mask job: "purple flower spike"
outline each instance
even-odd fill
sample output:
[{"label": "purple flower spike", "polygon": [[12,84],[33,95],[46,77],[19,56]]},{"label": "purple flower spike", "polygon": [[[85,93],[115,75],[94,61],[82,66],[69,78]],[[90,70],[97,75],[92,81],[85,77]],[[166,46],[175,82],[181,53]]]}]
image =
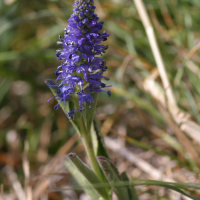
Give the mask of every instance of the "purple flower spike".
[{"label": "purple flower spike", "polygon": [[[69,23],[68,27],[64,29],[64,38],[59,36],[60,41],[56,42],[63,47],[57,51],[56,55],[58,58],[58,60],[63,60],[63,63],[60,65],[55,73],[57,77],[56,81],[57,80],[61,80],[60,84],[56,85],[50,82],[46,83],[48,87],[55,86],[53,87],[58,87],[57,93],[60,100],[65,102],[71,99],[72,95],[79,95],[79,105],[81,109],[78,111],[82,111],[85,103],[90,104],[94,102],[93,98],[91,93],[107,92],[109,96],[111,95],[110,91],[105,91],[101,88],[107,88],[106,84],[101,82],[101,79],[109,80],[101,74],[107,70],[106,62],[100,57],[108,48],[107,44],[106,46],[101,44],[102,41],[106,41],[109,34],[102,31],[103,26],[103,22],[99,22],[99,18],[94,12],[95,8],[93,0],[75,0],[73,11],[73,13],[68,21]],[[73,118],[75,110],[71,110],[67,115],[71,118]],[[59,103],[55,107],[57,110]]]}]

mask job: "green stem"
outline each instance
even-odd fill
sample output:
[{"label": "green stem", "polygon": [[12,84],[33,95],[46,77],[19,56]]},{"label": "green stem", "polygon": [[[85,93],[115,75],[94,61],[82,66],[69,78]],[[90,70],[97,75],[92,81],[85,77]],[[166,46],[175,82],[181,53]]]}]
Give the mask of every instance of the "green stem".
[{"label": "green stem", "polygon": [[104,182],[103,175],[100,169],[100,167],[95,156],[95,155],[92,142],[90,133],[87,130],[85,125],[84,120],[82,117],[79,122],[81,134],[82,140],[84,144],[86,150],[89,157],[90,162],[93,170],[98,177],[102,182]]},{"label": "green stem", "polygon": [[[83,116],[81,115],[79,119],[77,121],[79,128],[80,132],[79,133],[82,139],[82,141],[84,145],[90,161],[91,166],[93,171],[97,176],[102,183],[107,183],[107,180],[105,176],[98,163],[96,158],[95,153],[93,146],[91,135],[90,130],[91,132],[91,125],[93,119],[95,107],[94,108],[93,113],[90,113],[92,116],[92,119],[88,119],[90,120],[88,121],[92,121],[88,124],[86,119],[86,123]],[[80,109],[79,103],[78,101],[78,97],[75,97],[74,100],[74,105],[75,109]],[[108,198],[104,200],[110,200],[109,194],[110,188],[105,188],[106,191],[108,195]],[[97,100],[97,96],[96,95],[95,101]],[[90,117],[88,118],[91,118],[91,115]]]}]

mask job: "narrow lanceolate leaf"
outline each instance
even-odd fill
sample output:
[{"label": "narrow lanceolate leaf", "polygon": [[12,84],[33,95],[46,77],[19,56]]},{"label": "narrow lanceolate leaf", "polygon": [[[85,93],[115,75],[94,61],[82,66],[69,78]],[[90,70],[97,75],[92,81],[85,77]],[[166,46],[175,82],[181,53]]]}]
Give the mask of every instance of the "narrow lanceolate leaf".
[{"label": "narrow lanceolate leaf", "polygon": [[107,152],[103,137],[102,133],[101,133],[97,117],[96,116],[95,114],[94,116],[93,125],[91,129],[91,134],[94,146],[95,149],[94,149],[96,156],[103,156],[107,158],[109,158],[109,156]]},{"label": "narrow lanceolate leaf", "polygon": [[[69,153],[68,156],[67,160],[74,164],[74,165],[79,171],[87,180],[92,186],[96,184],[102,184],[102,183],[93,171],[81,161],[75,153]],[[110,198],[107,192],[107,187],[95,188],[94,186],[94,188],[101,197],[106,200],[110,200]]]},{"label": "narrow lanceolate leaf", "polygon": [[129,195],[129,199],[134,200],[139,200],[136,190],[134,186],[134,183],[131,181],[129,179],[126,173],[124,171],[120,176],[122,181],[129,182],[131,183],[129,184],[131,185],[127,186],[127,188]]},{"label": "narrow lanceolate leaf", "polygon": [[[57,96],[57,90],[59,88],[51,86],[52,85],[56,85],[56,83],[52,80],[47,80],[45,81],[46,85],[49,85],[49,87],[54,96]],[[69,106],[69,102],[66,101],[66,103],[63,101],[62,100],[59,104],[65,114],[66,114],[70,112]],[[80,131],[78,123],[76,122],[77,121],[70,118],[70,120],[72,123],[74,127],[78,134],[79,132],[80,134]],[[56,99],[59,103],[60,99],[59,97],[56,97]]]},{"label": "narrow lanceolate leaf", "polygon": [[72,161],[66,160],[65,163],[65,165],[69,171],[73,176],[76,180],[77,182],[90,197],[91,199],[95,199],[98,200],[100,197],[100,195],[96,192],[94,188],[90,187],[91,188],[84,187],[87,185],[89,185],[89,183],[85,177],[80,173],[78,169],[74,167],[74,165],[70,162]]},{"label": "narrow lanceolate leaf", "polygon": [[120,183],[117,187],[115,184],[116,182],[118,183],[122,182],[123,184],[123,181],[121,181],[119,173],[115,166],[110,159],[106,158],[102,156],[99,156],[97,159],[109,182],[117,196],[119,200],[132,200],[129,198],[129,194],[126,186],[121,186]]}]

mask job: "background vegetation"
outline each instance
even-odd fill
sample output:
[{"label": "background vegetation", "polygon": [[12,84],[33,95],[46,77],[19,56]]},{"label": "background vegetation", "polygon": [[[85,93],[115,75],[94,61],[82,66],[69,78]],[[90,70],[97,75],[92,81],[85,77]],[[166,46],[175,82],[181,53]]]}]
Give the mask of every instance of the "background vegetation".
[{"label": "background vegetation", "polygon": [[[113,95],[109,98],[106,94],[101,94],[98,102],[97,115],[111,156],[115,162],[120,172],[127,171],[131,178],[135,180],[149,179],[182,183],[192,183],[194,187],[198,188],[199,181],[200,153],[200,134],[198,125],[200,121],[200,80],[200,53],[199,14],[200,0],[144,0],[145,4],[155,30],[156,36],[166,68],[168,76],[174,92],[177,104],[180,109],[175,116],[171,115],[169,107],[165,101],[167,97],[157,70],[155,59],[152,53],[146,33],[133,1],[129,0],[96,0],[97,13],[105,23],[104,29],[111,34],[108,41],[109,49],[105,55],[109,71],[104,75],[110,78],[109,84],[113,86],[111,90]],[[76,152],[80,157],[85,158],[84,149],[73,128],[60,108],[57,112],[53,108],[57,101],[46,101],[53,96],[44,83],[45,79],[55,79],[54,71],[59,64],[55,55],[55,50],[59,48],[56,44],[59,34],[63,35],[63,30],[67,25],[67,20],[72,12],[73,0],[14,0],[0,0],[0,141],[0,174],[1,192],[6,200],[16,199],[25,200],[25,194],[32,193],[35,198],[56,200],[61,199],[86,199],[81,189],[75,188],[76,183],[63,165],[62,158],[67,152]],[[147,182],[136,182],[140,200],[186,199],[187,198],[164,187],[154,186],[144,186]],[[187,185],[187,193],[200,198],[200,193]],[[163,185],[158,183],[152,185]]]}]

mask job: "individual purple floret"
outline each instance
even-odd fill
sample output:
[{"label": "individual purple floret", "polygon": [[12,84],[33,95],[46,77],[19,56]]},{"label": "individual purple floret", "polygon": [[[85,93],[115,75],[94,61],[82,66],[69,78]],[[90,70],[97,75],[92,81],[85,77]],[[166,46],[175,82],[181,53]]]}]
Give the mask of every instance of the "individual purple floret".
[{"label": "individual purple floret", "polygon": [[[60,84],[54,87],[58,87],[58,97],[60,97],[60,101],[65,101],[70,99],[73,94],[79,95],[79,105],[82,111],[84,102],[90,104],[94,102],[92,95],[92,93],[107,92],[101,89],[109,86],[101,82],[101,79],[109,80],[102,75],[107,69],[106,63],[101,56],[105,53],[108,47],[101,44],[102,41],[106,41],[109,34],[102,31],[103,26],[103,22],[97,22],[100,20],[94,12],[95,8],[93,0],[75,0],[73,12],[71,16],[68,21],[69,23],[68,27],[65,29],[64,38],[59,36],[60,41],[57,42],[58,45],[62,45],[62,48],[58,50],[56,54],[59,60],[63,60],[63,62],[57,69],[55,73],[57,77],[57,81],[61,80]],[[68,116],[72,118],[75,112],[71,110]],[[108,95],[110,96],[112,92],[107,91]],[[54,107],[57,108],[59,103]]]}]

